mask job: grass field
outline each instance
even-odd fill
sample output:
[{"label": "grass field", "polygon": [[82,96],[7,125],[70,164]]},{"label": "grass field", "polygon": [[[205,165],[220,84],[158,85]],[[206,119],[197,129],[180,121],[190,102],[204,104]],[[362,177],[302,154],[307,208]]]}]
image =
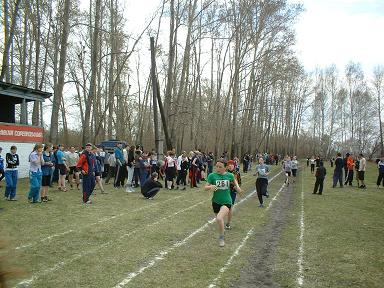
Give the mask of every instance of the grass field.
[{"label": "grass field", "polygon": [[[291,205],[286,208],[285,221],[276,223],[282,227],[275,246],[271,246],[270,274],[274,282],[283,287],[382,287],[384,282],[384,241],[382,228],[384,189],[377,189],[375,182],[377,175],[374,165],[370,165],[366,182],[369,189],[345,188],[330,189],[331,172],[329,168],[323,196],[311,195],[314,180],[307,168],[303,168],[295,184],[283,188],[283,175],[277,175],[269,185],[270,198],[266,200],[266,208],[258,208],[257,196],[253,194],[255,180],[251,173],[243,174],[243,188],[247,193],[245,197],[239,200],[234,212],[233,229],[226,233],[226,247],[220,248],[217,241],[218,235],[210,204],[211,193],[198,189],[182,191],[169,191],[164,189],[152,200],[144,200],[139,192],[129,193],[106,186],[110,194],[102,195],[97,190],[92,205],[87,206],[81,203],[81,192],[73,189],[66,193],[51,189],[52,203],[30,204],[26,202],[27,184],[25,180],[19,182],[17,202],[0,201],[0,223],[1,237],[9,242],[5,251],[0,252],[6,257],[6,267],[23,269],[23,274],[9,281],[10,287],[221,287],[238,287],[236,283],[247,276],[246,268],[259,253],[259,247],[255,243],[271,221],[275,219],[281,203],[289,195]],[[271,177],[279,173],[280,169],[274,165]]]}]

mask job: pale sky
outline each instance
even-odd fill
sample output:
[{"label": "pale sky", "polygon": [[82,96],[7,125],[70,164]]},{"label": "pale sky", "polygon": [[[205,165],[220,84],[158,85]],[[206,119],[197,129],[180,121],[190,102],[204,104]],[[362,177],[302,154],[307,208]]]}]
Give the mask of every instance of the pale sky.
[{"label": "pale sky", "polygon": [[[350,61],[361,63],[366,74],[370,74],[374,66],[379,64],[384,65],[384,0],[287,0],[291,3],[303,3],[305,11],[300,16],[295,26],[297,34],[297,44],[294,48],[301,62],[308,71],[312,71],[317,67],[323,68],[335,64],[340,72],[344,71],[346,64]],[[128,21],[127,28],[131,33],[138,34],[148,22],[155,10],[161,6],[163,0],[147,0],[143,1],[133,0],[124,0],[124,11]],[[151,27],[156,28],[158,23],[156,19]],[[90,3],[86,0],[81,0],[84,4]],[[149,45],[147,41],[140,45]]]},{"label": "pale sky", "polygon": [[[316,66],[324,67],[335,63],[340,72],[344,71],[345,66],[349,61],[360,62],[366,74],[370,74],[374,66],[379,64],[384,65],[384,0],[301,0],[300,2],[304,4],[305,12],[302,13],[296,26],[297,36],[297,42],[296,49],[299,58],[307,70],[313,70]],[[291,3],[296,1],[290,0]]]}]

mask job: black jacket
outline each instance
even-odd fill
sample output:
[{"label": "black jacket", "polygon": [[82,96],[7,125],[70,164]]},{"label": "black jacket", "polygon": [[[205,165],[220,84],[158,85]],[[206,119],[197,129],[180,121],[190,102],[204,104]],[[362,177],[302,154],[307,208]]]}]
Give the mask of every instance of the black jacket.
[{"label": "black jacket", "polygon": [[19,167],[19,158],[18,154],[14,154],[8,153],[6,155],[6,168],[10,169],[17,168],[18,165]]},{"label": "black jacket", "polygon": [[344,166],[344,162],[342,158],[341,157],[337,157],[339,158],[336,158],[335,163],[335,170],[342,171],[342,170]]},{"label": "black jacket", "polygon": [[144,184],[141,188],[141,193],[145,196],[147,196],[149,191],[153,189],[154,188],[159,188],[159,189],[163,187],[161,183],[157,181],[152,180],[154,179],[149,178]]},{"label": "black jacket", "polygon": [[318,178],[325,178],[326,172],[326,171],[325,167],[322,166],[317,168],[315,176]]}]

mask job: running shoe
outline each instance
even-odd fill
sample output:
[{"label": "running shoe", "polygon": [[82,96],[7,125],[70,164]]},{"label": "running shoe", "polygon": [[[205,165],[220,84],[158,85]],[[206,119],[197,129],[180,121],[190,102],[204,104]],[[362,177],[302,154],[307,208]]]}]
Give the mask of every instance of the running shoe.
[{"label": "running shoe", "polygon": [[259,206],[257,207],[263,208],[265,206],[263,204],[259,204]]},{"label": "running shoe", "polygon": [[227,230],[231,230],[231,226],[228,222],[226,225],[225,223],[225,229]]},{"label": "running shoe", "polygon": [[220,236],[219,239],[219,245],[220,247],[224,247],[225,245],[224,236]]}]

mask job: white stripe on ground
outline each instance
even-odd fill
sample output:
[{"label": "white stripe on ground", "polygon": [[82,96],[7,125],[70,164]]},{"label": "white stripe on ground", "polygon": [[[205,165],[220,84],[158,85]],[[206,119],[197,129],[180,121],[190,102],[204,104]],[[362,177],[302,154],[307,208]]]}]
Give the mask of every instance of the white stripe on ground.
[{"label": "white stripe on ground", "polygon": [[298,275],[297,282],[300,288],[302,286],[304,282],[303,266],[304,248],[304,234],[305,230],[304,217],[304,196],[303,181],[303,177],[302,175],[302,179],[301,200],[301,205],[300,226],[300,238],[299,254],[297,263],[298,265]]},{"label": "white stripe on ground", "polygon": [[81,229],[74,230],[72,229],[60,233],[54,234],[53,234],[44,238],[16,247],[15,250],[19,250],[21,249],[30,247],[40,243],[44,243],[58,237],[75,232],[81,231],[83,229],[89,227],[112,220],[125,215],[135,213],[148,208],[174,200],[184,196],[185,195],[180,195],[175,197],[174,197],[161,202],[159,202],[151,203],[150,205],[146,205],[142,207],[135,210],[123,213],[121,213],[117,215],[106,217],[101,219],[96,222],[85,225],[81,227]]},{"label": "white stripe on ground", "polygon": [[[120,288],[125,286],[135,278],[141,274],[148,269],[154,266],[158,262],[162,260],[171,252],[175,249],[186,244],[189,240],[199,233],[204,231],[211,224],[216,221],[214,217],[202,226],[194,231],[189,235],[181,241],[177,242],[170,247],[160,252],[155,256],[144,266],[140,268],[135,272],[129,273],[122,281],[117,284],[114,288]],[[256,190],[254,190],[244,198],[233,206],[237,206],[247,200],[255,194]],[[270,179],[270,183],[271,182],[282,173],[280,172]],[[271,203],[274,200],[272,199]]]},{"label": "white stripe on ground", "polygon": [[42,276],[44,276],[52,272],[54,272],[68,264],[69,264],[85,256],[99,252],[102,249],[112,244],[117,241],[130,236],[136,233],[141,230],[143,230],[148,227],[155,226],[163,221],[173,217],[177,215],[192,209],[201,204],[209,200],[204,200],[186,208],[180,210],[162,218],[155,222],[146,225],[131,231],[131,232],[122,235],[117,238],[104,243],[98,246],[94,249],[79,253],[75,255],[71,258],[65,261],[61,261],[57,263],[53,266],[45,270],[39,272],[34,275],[30,278],[22,281],[17,284],[16,287],[28,287],[35,281]]},{"label": "white stripe on ground", "polygon": [[[254,231],[255,227],[252,227],[248,232],[234,252],[223,267],[219,270],[219,274],[211,283],[208,287],[208,288],[212,288],[217,287],[217,283],[220,279],[223,274],[229,267],[232,263],[234,258],[238,256],[240,251],[246,243],[250,236],[254,235]],[[277,197],[286,185],[284,183],[282,186],[276,194],[271,200],[269,204],[265,210],[269,210],[272,205],[273,201],[275,201]]]},{"label": "white stripe on ground", "polygon": [[[40,243],[47,243],[45,242],[64,235],[80,231],[85,228],[90,227],[94,225],[106,222],[116,218],[121,217],[125,215],[130,214],[141,211],[141,210],[155,206],[159,204],[166,203],[184,196],[185,195],[180,195],[166,200],[162,202],[157,202],[140,208],[132,211],[108,217],[99,220],[99,221],[82,226],[82,228],[77,230],[73,230],[71,229],[60,233],[54,234],[51,235],[41,239],[22,245],[15,247],[15,250],[19,250],[30,247],[36,245]],[[248,180],[243,183],[246,183],[250,181],[251,180]]]}]

